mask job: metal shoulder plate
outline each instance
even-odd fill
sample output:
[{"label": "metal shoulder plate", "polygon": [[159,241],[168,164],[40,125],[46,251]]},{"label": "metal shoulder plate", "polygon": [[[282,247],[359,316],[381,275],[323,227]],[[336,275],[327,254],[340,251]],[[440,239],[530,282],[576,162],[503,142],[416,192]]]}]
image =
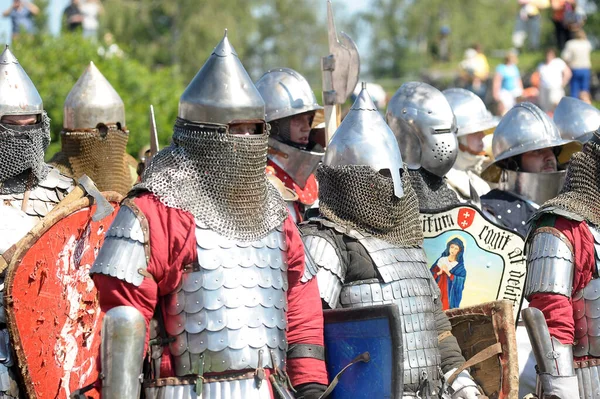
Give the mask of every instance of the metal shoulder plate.
[{"label": "metal shoulder plate", "polygon": [[600,264],[600,229],[596,226],[588,224],[588,227],[593,236],[594,242],[595,264],[596,262],[595,274],[599,276]]},{"label": "metal shoulder plate", "polygon": [[148,277],[147,266],[150,258],[148,221],[132,200],[125,200],[112,224],[106,233],[106,238],[91,269],[89,274],[106,274],[139,287],[142,283],[144,277]]},{"label": "metal shoulder plate", "polygon": [[530,238],[528,245],[527,267],[528,271],[524,292],[526,298],[536,293],[553,293],[571,297],[574,271],[574,257],[572,245],[564,234],[554,227],[549,227],[545,226],[535,230]]},{"label": "metal shoulder plate", "polygon": [[[347,265],[343,261],[334,242],[324,234],[323,235],[311,234],[304,234],[303,239],[307,256],[307,264],[303,280],[307,277],[307,273],[315,273],[310,276],[311,279],[316,274],[321,298],[333,309],[337,308],[339,304],[340,295],[345,278]],[[308,262],[309,258],[313,262],[310,268]]]}]

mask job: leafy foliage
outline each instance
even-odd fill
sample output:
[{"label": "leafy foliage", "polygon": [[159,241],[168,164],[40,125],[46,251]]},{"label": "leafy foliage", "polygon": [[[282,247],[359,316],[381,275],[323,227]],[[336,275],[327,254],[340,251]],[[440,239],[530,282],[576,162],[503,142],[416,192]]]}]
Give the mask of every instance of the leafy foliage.
[{"label": "leafy foliage", "polygon": [[135,157],[139,149],[149,143],[149,105],[154,104],[159,140],[162,146],[169,143],[173,124],[177,115],[178,100],[184,88],[181,78],[172,68],[157,68],[153,70],[138,61],[127,56],[122,57],[104,58],[98,54],[98,46],[84,39],[78,34],[65,34],[58,38],[43,35],[35,36],[21,36],[11,49],[36,86],[44,102],[44,107],[52,120],[52,143],[47,154],[48,158],[60,149],[59,136],[62,126],[64,100],[71,89],[90,61],[94,62],[120,95],[125,104],[127,125],[130,131],[128,150]]}]

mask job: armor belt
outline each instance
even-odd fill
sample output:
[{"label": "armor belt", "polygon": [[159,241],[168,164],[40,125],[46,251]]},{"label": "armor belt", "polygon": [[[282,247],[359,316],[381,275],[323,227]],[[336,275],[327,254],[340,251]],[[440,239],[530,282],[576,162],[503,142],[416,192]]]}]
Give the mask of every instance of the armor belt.
[{"label": "armor belt", "polygon": [[50,142],[50,120],[44,111],[41,122],[34,125],[20,126],[0,124],[0,179],[0,194],[9,194],[22,193],[34,187],[41,181],[45,179],[48,173],[48,168],[44,161],[45,151]]},{"label": "armor belt", "polygon": [[[249,243],[228,239],[197,221],[196,236],[198,247],[198,264],[186,268],[179,289],[165,297],[165,328],[168,335],[175,340],[169,344],[177,377],[193,374],[220,373],[227,371],[277,367],[283,369],[287,347],[286,335],[287,319],[287,245],[282,223],[262,239]],[[273,357],[276,364],[272,364]]]},{"label": "armor belt", "polygon": [[58,153],[51,159],[50,163],[69,175],[76,179],[85,174],[93,180],[100,191],[115,191],[125,196],[131,188],[132,184],[131,173],[125,156],[129,132],[125,129],[121,129],[116,125],[109,125],[107,134],[103,135],[98,129],[87,129],[83,131],[70,131],[62,130],[61,136],[62,151]]},{"label": "armor belt", "polygon": [[268,133],[246,136],[229,135],[225,125],[199,125],[178,118],[174,128],[173,143],[155,155],[149,167],[145,170],[142,181],[136,188],[147,189],[153,193],[167,206],[186,210],[219,234],[235,240],[253,241],[264,237],[281,223],[287,216],[286,205],[274,186],[269,183],[266,175],[267,145]]},{"label": "armor belt", "polygon": [[567,170],[566,179],[561,193],[555,198],[548,201],[538,210],[538,214],[552,212],[563,214],[566,212],[568,216],[577,220],[582,218],[590,222],[595,225],[600,226],[600,176],[600,145],[593,140],[591,140],[584,145],[581,152],[574,154]]},{"label": "armor belt", "polygon": [[419,207],[420,211],[433,211],[461,204],[457,195],[448,185],[444,179],[432,174],[421,168],[417,170],[408,170],[410,177],[410,182],[418,197]]},{"label": "armor belt", "polygon": [[338,167],[332,167],[321,165],[317,170],[316,176],[319,183],[319,204],[321,213],[331,221],[348,228],[360,230],[394,244],[406,246],[421,245],[423,240],[422,229],[419,217],[417,196],[410,186],[410,178],[406,170],[402,177],[404,196],[399,199],[394,196],[394,189],[391,179],[383,176],[368,166],[359,166],[349,165]]}]

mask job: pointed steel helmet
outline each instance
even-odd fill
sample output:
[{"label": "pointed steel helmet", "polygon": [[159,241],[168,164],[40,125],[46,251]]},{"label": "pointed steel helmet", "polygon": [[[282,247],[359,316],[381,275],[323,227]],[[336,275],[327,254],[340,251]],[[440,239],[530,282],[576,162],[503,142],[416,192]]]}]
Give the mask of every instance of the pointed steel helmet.
[{"label": "pointed steel helmet", "polygon": [[394,195],[400,199],[404,194],[400,172],[403,167],[402,156],[400,152],[394,135],[375,106],[366,88],[366,84],[363,83],[363,87],[359,95],[348,113],[334,134],[326,150],[323,161],[324,165],[335,167],[347,165],[368,166],[377,171],[386,170],[390,172],[394,187]]},{"label": "pointed steel helmet", "polygon": [[308,82],[301,74],[289,68],[278,68],[266,72],[256,83],[256,87],[265,102],[266,116],[267,122],[307,112],[323,109],[317,102],[315,95]]},{"label": "pointed steel helmet", "polygon": [[264,121],[265,115],[265,103],[230,43],[225,30],[225,36],[213,51],[209,58],[184,91],[180,99],[178,116],[183,119],[194,122],[201,122],[224,125],[237,121]]},{"label": "pointed steel helmet", "polygon": [[63,127],[70,130],[95,128],[100,124],[119,124],[124,128],[126,125],[124,103],[119,95],[109,82],[91,61],[89,65],[73,87],[65,100],[64,111]]},{"label": "pointed steel helmet", "polygon": [[472,92],[461,88],[450,88],[442,92],[450,105],[456,118],[457,128],[457,136],[459,137],[479,132],[483,132],[487,134],[493,133],[494,128],[498,125],[499,119],[496,119],[487,109],[482,99]]},{"label": "pointed steel helmet", "polygon": [[12,53],[7,45],[4,51],[0,56],[0,118],[6,115],[29,115],[42,114],[43,110],[43,102],[36,88],[31,80]]},{"label": "pointed steel helmet", "polygon": [[600,110],[591,105],[572,97],[563,97],[556,108],[553,117],[554,122],[558,128],[563,139],[574,140],[584,143],[588,141],[592,136],[594,132],[600,128]]},{"label": "pointed steel helmet", "polygon": [[458,154],[458,144],[456,136],[456,119],[448,102],[442,93],[434,87],[422,82],[410,82],[402,85],[391,99],[387,109],[386,119],[398,142],[403,159],[412,170],[422,168],[442,178],[452,167]]}]

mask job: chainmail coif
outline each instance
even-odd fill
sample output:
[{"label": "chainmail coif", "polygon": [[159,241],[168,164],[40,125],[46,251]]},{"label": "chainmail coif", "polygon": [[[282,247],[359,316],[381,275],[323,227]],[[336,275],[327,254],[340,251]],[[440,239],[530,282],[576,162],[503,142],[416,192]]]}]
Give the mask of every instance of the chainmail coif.
[{"label": "chainmail coif", "polygon": [[393,183],[389,177],[385,177],[370,167],[350,165],[337,167],[332,167],[321,165],[316,172],[316,176],[319,183],[319,204],[322,215],[337,224],[371,234],[388,242],[404,246],[413,246],[422,245],[423,241],[422,227],[420,222],[417,196],[410,184],[410,178],[406,170],[402,177],[404,196],[399,199],[394,196]]},{"label": "chainmail coif", "polygon": [[11,194],[22,193],[32,188],[45,179],[48,173],[48,167],[44,162],[45,151],[50,142],[50,120],[45,112],[40,123],[32,125],[22,126],[0,124],[0,194]]},{"label": "chainmail coif", "polygon": [[241,136],[228,134],[225,126],[195,124],[178,118],[174,128],[173,143],[159,152],[145,171],[140,184],[136,185],[133,189],[146,189],[155,194],[164,205],[188,211],[214,231],[231,239],[246,241],[253,241],[265,236],[273,229],[281,225],[287,215],[287,209],[284,201],[275,187],[268,182],[266,171],[268,133]]},{"label": "chainmail coif", "polygon": [[593,139],[584,144],[582,151],[573,155],[569,166],[567,170],[566,179],[560,194],[556,197],[544,203],[537,213],[551,213],[555,210],[561,210],[582,217],[596,226],[600,226],[600,139]]},{"label": "chainmail coif", "polygon": [[409,170],[409,174],[411,178],[411,185],[417,194],[419,203],[419,208],[421,212],[441,210],[461,203],[456,193],[449,187],[444,178],[441,178],[421,168],[417,170]]}]

